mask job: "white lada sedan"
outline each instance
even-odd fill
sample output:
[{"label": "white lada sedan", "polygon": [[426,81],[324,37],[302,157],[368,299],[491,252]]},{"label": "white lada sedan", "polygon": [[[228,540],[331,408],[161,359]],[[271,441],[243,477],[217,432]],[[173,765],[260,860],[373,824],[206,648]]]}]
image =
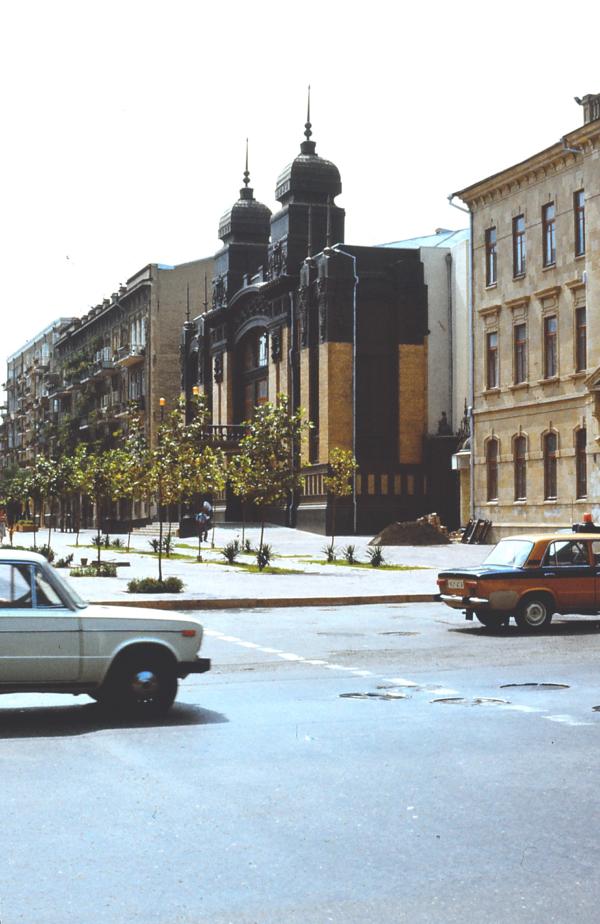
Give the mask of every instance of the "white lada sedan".
[{"label": "white lada sedan", "polygon": [[202,642],[203,628],[197,620],[179,615],[167,615],[153,609],[86,604],[69,584],[38,553],[0,551],[0,692],[49,692],[86,693],[106,706],[123,711],[156,714],[168,710],[176,697],[178,678],[210,670],[210,660],[197,657]]}]

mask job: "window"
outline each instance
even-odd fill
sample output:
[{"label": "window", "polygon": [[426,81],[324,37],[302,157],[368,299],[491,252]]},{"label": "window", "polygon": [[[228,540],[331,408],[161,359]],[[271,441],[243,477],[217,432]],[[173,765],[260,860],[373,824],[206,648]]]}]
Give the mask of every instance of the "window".
[{"label": "window", "polygon": [[550,543],[543,560],[543,565],[555,567],[578,565],[589,565],[588,544],[580,541],[573,541],[563,540]]},{"label": "window", "polygon": [[31,608],[32,602],[30,566],[25,564],[14,564],[2,562],[0,566],[0,607]]},{"label": "window", "polygon": [[587,339],[586,316],[586,307],[578,307],[575,312],[575,363],[576,371],[584,371],[587,367]]},{"label": "window", "polygon": [[515,438],[513,455],[514,465],[514,476],[515,500],[525,500],[527,495],[526,484],[526,448],[527,444],[526,437],[521,435]]},{"label": "window", "polygon": [[485,230],[486,275],[486,286],[491,286],[497,283],[497,260],[496,243],[497,239],[495,226]]},{"label": "window", "polygon": [[587,461],[586,452],[587,432],[584,427],[576,431],[576,443],[575,447],[576,453],[576,498],[583,498],[587,496]]},{"label": "window", "polygon": [[513,330],[514,342],[514,380],[515,384],[524,383],[527,379],[527,327],[525,323],[520,323],[515,325]]},{"label": "window", "polygon": [[487,501],[497,500],[498,496],[498,440],[492,439],[487,442],[486,453],[487,483]]},{"label": "window", "polygon": [[526,248],[525,225],[525,220],[523,215],[519,215],[513,219],[513,276],[518,277],[524,275],[526,271]]},{"label": "window", "polygon": [[487,389],[499,388],[498,352],[498,332],[491,332],[486,335],[486,352],[487,374]]},{"label": "window", "polygon": [[558,372],[557,355],[557,316],[549,316],[544,319],[544,378],[549,379],[557,376]]},{"label": "window", "polygon": [[544,435],[543,446],[544,470],[544,498],[549,501],[557,498],[557,435],[553,431]]},{"label": "window", "polygon": [[549,266],[554,265],[556,261],[556,240],[555,217],[555,204],[552,202],[543,206],[542,213],[543,245],[543,266]]},{"label": "window", "polygon": [[585,252],[585,209],[584,190],[579,190],[574,193],[574,213],[575,233],[574,237],[575,243],[575,256],[582,256]]}]

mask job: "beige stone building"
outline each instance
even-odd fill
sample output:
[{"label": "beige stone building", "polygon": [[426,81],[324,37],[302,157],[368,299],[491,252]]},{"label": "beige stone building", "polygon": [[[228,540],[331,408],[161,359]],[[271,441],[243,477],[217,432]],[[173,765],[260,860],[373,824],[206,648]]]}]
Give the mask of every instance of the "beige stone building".
[{"label": "beige stone building", "polygon": [[599,95],[583,98],[584,124],[545,150],[455,194],[469,206],[472,216],[473,435],[470,466],[461,469],[462,508],[493,522],[492,538],[525,530],[569,527],[589,509],[600,522],[600,479],[597,464],[600,447],[600,281],[600,99]]}]

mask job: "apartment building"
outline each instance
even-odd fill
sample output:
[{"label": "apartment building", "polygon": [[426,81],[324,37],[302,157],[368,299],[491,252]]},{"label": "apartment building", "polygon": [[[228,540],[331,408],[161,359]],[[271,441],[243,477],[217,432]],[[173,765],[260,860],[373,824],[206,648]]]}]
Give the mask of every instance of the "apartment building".
[{"label": "apartment building", "polygon": [[595,464],[600,450],[600,301],[600,94],[577,99],[584,111],[584,124],[544,150],[523,161],[456,193],[468,206],[472,214],[473,254],[472,281],[473,391],[473,442],[470,459],[471,477],[460,482],[464,492],[473,489],[471,506],[475,516],[493,521],[492,538],[525,530],[566,528],[589,510],[600,519],[600,482]]}]

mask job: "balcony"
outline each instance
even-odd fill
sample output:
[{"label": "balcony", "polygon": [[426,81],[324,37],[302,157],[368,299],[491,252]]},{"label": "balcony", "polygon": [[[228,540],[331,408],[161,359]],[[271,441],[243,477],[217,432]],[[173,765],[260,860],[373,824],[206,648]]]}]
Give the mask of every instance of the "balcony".
[{"label": "balcony", "polygon": [[145,356],[145,346],[134,344],[130,344],[119,348],[116,353],[115,356],[117,364],[123,367],[129,367],[144,362]]},{"label": "balcony", "polygon": [[225,449],[229,448],[232,449],[237,447],[246,432],[245,425],[207,425],[201,432],[200,440],[204,443],[218,445]]}]

